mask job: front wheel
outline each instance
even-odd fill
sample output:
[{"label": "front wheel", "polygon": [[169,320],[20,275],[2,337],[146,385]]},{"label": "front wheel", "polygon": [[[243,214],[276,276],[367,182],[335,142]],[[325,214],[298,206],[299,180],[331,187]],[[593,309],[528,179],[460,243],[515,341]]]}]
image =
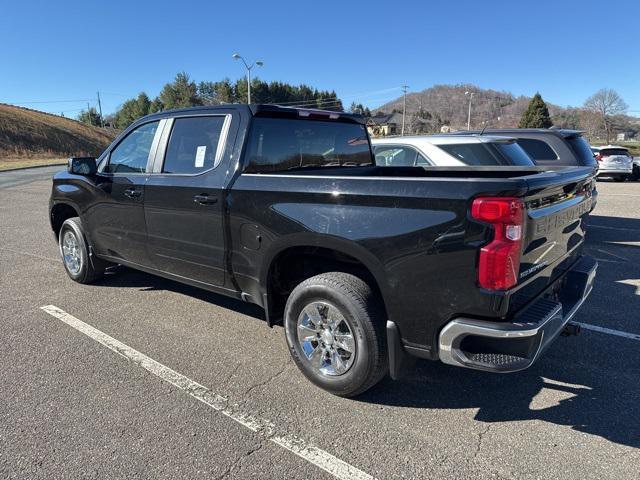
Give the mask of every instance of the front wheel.
[{"label": "front wheel", "polygon": [[85,284],[90,283],[103,275],[104,271],[108,264],[94,256],[90,256],[88,245],[82,227],[82,223],[78,217],[66,219],[60,230],[59,237],[59,247],[65,269],[70,278],[77,282]]},{"label": "front wheel", "polygon": [[338,396],[351,397],[361,394],[380,381],[388,371],[387,363],[384,310],[369,285],[361,279],[353,275],[340,272],[331,272],[315,276],[304,281],[293,290],[287,301],[284,318],[286,338],[290,352],[297,366],[308,379],[318,386]]}]

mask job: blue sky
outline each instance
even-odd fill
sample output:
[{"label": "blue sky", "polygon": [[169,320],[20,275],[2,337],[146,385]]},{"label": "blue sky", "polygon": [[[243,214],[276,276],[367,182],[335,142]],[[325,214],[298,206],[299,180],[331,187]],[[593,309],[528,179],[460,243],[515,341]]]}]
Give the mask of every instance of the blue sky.
[{"label": "blue sky", "polygon": [[170,1],[19,1],[3,2],[0,18],[0,103],[34,102],[29,107],[73,116],[101,91],[105,113],[115,110],[120,103],[144,90],[152,97],[180,71],[186,71],[195,81],[242,77],[243,69],[230,56],[237,51],[249,59],[262,59],[266,65],[256,73],[263,79],[309,84],[320,89],[334,89],[347,105],[353,100],[374,107],[398,96],[403,83],[415,92],[436,84],[472,83],[480,86],[529,96],[539,90],[545,99],[556,104],[577,106],[603,86],[617,90],[630,106],[630,113],[640,116],[640,2],[636,0],[578,1],[398,1],[262,1],[258,2]]}]

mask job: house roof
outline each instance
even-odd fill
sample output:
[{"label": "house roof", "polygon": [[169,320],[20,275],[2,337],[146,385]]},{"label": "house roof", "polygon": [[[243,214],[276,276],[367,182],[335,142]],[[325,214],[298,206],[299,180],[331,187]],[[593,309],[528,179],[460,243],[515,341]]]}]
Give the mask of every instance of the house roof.
[{"label": "house roof", "polygon": [[372,122],[378,125],[391,124],[402,124],[402,113],[394,112],[390,114],[382,114],[378,113],[370,118]]}]

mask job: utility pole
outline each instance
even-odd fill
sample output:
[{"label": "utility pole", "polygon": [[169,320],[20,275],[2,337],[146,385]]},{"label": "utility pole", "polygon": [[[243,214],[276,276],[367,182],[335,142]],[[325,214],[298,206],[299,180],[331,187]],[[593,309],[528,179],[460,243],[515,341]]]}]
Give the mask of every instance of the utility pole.
[{"label": "utility pole", "polygon": [[471,110],[472,106],[472,101],[474,94],[474,92],[466,91],[464,96],[469,96],[468,115],[467,130],[470,131]]},{"label": "utility pole", "polygon": [[406,107],[406,97],[407,89],[410,88],[406,85],[402,85],[403,95],[403,109],[402,124],[401,135],[404,136],[405,131],[405,127]]},{"label": "utility pole", "polygon": [[99,111],[101,126],[103,129],[104,127],[104,119],[102,113],[101,103],[100,94],[98,90],[97,95],[97,99]]}]

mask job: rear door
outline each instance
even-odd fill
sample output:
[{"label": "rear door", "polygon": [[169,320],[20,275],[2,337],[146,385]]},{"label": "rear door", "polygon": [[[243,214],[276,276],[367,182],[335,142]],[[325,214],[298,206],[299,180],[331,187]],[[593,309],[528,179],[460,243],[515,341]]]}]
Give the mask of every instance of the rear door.
[{"label": "rear door", "polygon": [[146,232],[143,205],[146,181],[159,139],[160,129],[163,120],[145,122],[131,130],[110,151],[97,176],[97,184],[101,198],[85,213],[84,218],[87,223],[87,230],[91,235],[93,246],[99,254],[143,265],[149,264],[146,247]]},{"label": "rear door", "polygon": [[148,250],[154,268],[178,276],[210,285],[223,285],[225,277],[225,244],[223,222],[223,188],[228,171],[218,168],[225,152],[232,118],[232,113],[222,113],[176,117],[168,120],[163,132],[153,169],[145,187],[144,213],[148,236]]}]

